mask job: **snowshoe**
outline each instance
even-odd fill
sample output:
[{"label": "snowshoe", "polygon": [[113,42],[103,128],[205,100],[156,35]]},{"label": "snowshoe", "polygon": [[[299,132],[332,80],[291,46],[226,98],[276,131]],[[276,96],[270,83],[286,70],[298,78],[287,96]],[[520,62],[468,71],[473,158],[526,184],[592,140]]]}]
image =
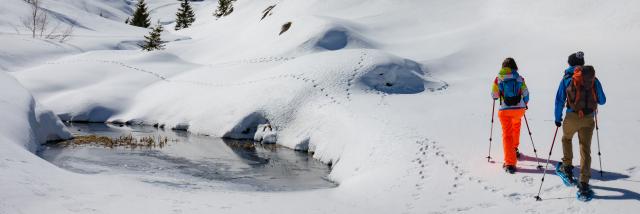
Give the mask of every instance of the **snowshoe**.
[{"label": "snowshoe", "polygon": [[503,165],[503,169],[506,170],[504,171],[510,174],[515,174],[516,170],[516,167],[511,165]]},{"label": "snowshoe", "polygon": [[556,163],[556,168],[555,172],[562,180],[565,186],[572,186],[576,185],[576,182],[573,176],[572,170],[572,166],[568,169],[564,169],[564,167],[562,167],[562,163],[558,163],[557,165]]},{"label": "snowshoe", "polygon": [[594,191],[591,189],[589,185],[585,183],[582,183],[577,186],[579,186],[578,190],[576,194],[578,200],[580,201],[587,202],[593,199],[594,195]]}]

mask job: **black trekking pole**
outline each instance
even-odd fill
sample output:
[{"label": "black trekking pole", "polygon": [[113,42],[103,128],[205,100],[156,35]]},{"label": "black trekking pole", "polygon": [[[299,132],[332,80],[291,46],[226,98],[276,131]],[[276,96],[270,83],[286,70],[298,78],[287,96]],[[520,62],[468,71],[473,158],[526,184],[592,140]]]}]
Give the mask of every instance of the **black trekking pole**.
[{"label": "black trekking pole", "polygon": [[494,100],[492,108],[491,126],[490,136],[489,141],[489,149],[488,156],[486,157],[488,162],[490,162],[491,156],[491,149],[493,132],[494,122],[495,107],[496,101]]},{"label": "black trekking pole", "polygon": [[598,116],[598,112],[596,109],[595,116],[596,134],[597,138],[598,150],[599,161],[600,169],[600,174],[602,178],[603,176],[602,164],[601,157],[600,145],[599,138],[599,133]]},{"label": "black trekking pole", "polygon": [[530,129],[526,115],[525,113],[524,117],[528,132],[530,136],[530,138],[533,148],[537,163],[538,163],[537,168],[537,169],[541,170],[542,169],[542,165],[540,165],[539,159],[537,154],[537,150],[533,141],[532,136],[532,131],[531,133]]},{"label": "black trekking pole", "polygon": [[541,197],[540,197],[542,185],[543,185],[546,174],[547,169],[550,159],[552,153],[556,138],[559,127],[556,127],[551,147],[549,152],[549,156],[546,162],[546,164],[544,168],[543,175],[541,181],[541,182],[537,196],[533,197],[537,200],[535,201],[542,201]]}]

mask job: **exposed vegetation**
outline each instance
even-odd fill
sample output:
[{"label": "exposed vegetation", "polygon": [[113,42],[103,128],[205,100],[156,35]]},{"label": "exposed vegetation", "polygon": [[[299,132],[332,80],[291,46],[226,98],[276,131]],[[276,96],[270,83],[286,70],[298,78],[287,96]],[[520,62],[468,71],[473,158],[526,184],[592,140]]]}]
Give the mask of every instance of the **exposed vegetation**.
[{"label": "exposed vegetation", "polygon": [[276,150],[278,146],[277,144],[262,144],[254,141],[244,140],[225,139],[224,141],[226,145],[230,147],[235,149],[250,150],[254,150],[257,148],[261,148],[272,151]]},{"label": "exposed vegetation", "polygon": [[266,17],[271,15],[273,14],[272,11],[275,7],[277,5],[272,5],[268,7],[263,11],[263,15],[261,19],[262,20],[266,18]]},{"label": "exposed vegetation", "polygon": [[110,148],[119,148],[117,147],[134,149],[141,148],[139,149],[161,148],[165,147],[169,142],[177,142],[177,140],[171,140],[165,136],[144,136],[140,138],[136,138],[130,134],[128,135],[123,135],[116,138],[110,138],[110,137],[94,135],[78,136],[71,140],[61,142],[58,144],[65,146],[74,146],[87,145],[100,146]]},{"label": "exposed vegetation", "polygon": [[283,24],[281,28],[281,30],[279,34],[280,35],[281,35],[290,29],[290,28],[292,24],[292,22],[288,22],[284,24]]},{"label": "exposed vegetation", "polygon": [[[48,12],[42,8],[42,0],[26,0],[24,1],[30,5],[29,13],[22,17],[22,24],[29,32],[32,36],[32,38],[36,38],[36,37],[54,40],[58,40],[59,42],[63,42],[69,39],[72,35],[74,31],[74,25],[59,22],[51,29],[51,23],[48,17]],[[60,25],[68,25],[63,29],[61,29]]]}]

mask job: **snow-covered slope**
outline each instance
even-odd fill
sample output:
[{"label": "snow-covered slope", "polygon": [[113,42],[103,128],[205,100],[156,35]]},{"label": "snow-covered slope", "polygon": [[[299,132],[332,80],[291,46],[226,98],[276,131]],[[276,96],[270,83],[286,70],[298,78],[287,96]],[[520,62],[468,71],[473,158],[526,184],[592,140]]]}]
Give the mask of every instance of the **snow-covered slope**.
[{"label": "snow-covered slope", "polygon": [[[64,42],[58,42],[58,39],[31,39],[31,33],[23,23],[27,19],[32,7],[23,0],[10,0],[0,7],[0,35],[3,41],[0,53],[0,70],[11,72],[42,64],[43,62],[72,54],[78,54],[93,50],[138,49],[137,45],[149,30],[124,24],[125,20],[130,14],[135,1],[123,0],[80,1],[74,0],[42,0],[41,6],[47,15],[48,26],[42,35],[61,35],[70,26],[74,26],[70,39]],[[187,38],[166,33],[163,38],[168,41],[179,40]],[[158,15],[152,11],[151,18],[153,22],[164,21],[165,14]],[[170,0],[171,5],[178,4]]]},{"label": "snow-covered slope", "polygon": [[[634,68],[640,45],[640,3],[630,0],[557,1],[467,0],[414,0],[400,1],[378,0],[237,1],[232,15],[218,19],[212,17],[214,1],[194,2],[199,17],[193,27],[175,33],[170,25],[178,1],[168,0],[149,1],[153,16],[165,24],[170,33],[166,50],[148,53],[129,49],[147,31],[121,24],[132,3],[116,1],[68,1],[56,1],[50,8],[68,16],[75,15],[93,30],[76,32],[110,36],[85,38],[78,36],[63,45],[14,35],[2,35],[0,65],[9,71],[43,103],[65,120],[127,122],[163,125],[215,136],[253,138],[252,132],[259,124],[270,123],[276,130],[278,143],[292,148],[313,151],[315,158],[333,164],[332,179],[340,183],[339,188],[289,193],[244,193],[221,189],[222,192],[171,190],[140,184],[131,179],[76,175],[45,165],[31,170],[55,171],[41,178],[57,178],[39,185],[57,186],[62,178],[91,179],[99,184],[123,187],[107,190],[84,183],[43,190],[33,182],[19,183],[20,187],[37,188],[36,192],[12,189],[10,194],[0,194],[0,210],[33,212],[54,209],[62,211],[93,209],[100,212],[116,212],[137,210],[167,212],[178,210],[190,213],[218,211],[226,213],[275,212],[349,213],[504,212],[559,213],[571,212],[592,213],[611,212],[628,213],[640,208],[639,161],[633,158],[637,147],[633,132],[640,127],[640,115],[635,109],[631,86],[638,75]],[[542,172],[534,170],[537,163],[524,131],[520,148],[528,157],[520,163],[520,173],[508,176],[501,172],[501,141],[495,139],[492,154],[496,162],[486,162],[491,112],[490,85],[505,57],[515,57],[531,91],[531,102],[527,114],[540,159],[545,159],[553,136],[553,104],[555,93],[569,54],[579,50],[585,51],[588,64],[593,64],[610,102],[601,108],[600,131],[605,177],[594,174],[592,183],[597,193],[596,200],[586,204],[573,200],[575,190],[563,187],[560,180],[549,175],[542,190],[545,202],[534,202]],[[129,210],[121,207],[128,199],[158,207],[135,205]],[[49,203],[37,204],[20,200],[42,197]],[[556,162],[562,156],[557,142],[552,159]],[[2,23],[16,22],[12,15],[2,15]],[[110,11],[106,19],[96,14],[98,10]],[[84,3],[89,4],[87,11],[74,13]],[[289,22],[292,28],[281,34],[282,25]],[[46,48],[49,43],[57,45],[60,53]],[[263,20],[264,9],[276,5]],[[32,51],[22,52],[23,47],[32,47]],[[238,200],[252,204],[243,207]],[[40,53],[42,58],[28,58]],[[595,151],[593,169],[597,168]],[[284,205],[295,208],[282,210]],[[23,158],[35,158],[27,153]]]}]

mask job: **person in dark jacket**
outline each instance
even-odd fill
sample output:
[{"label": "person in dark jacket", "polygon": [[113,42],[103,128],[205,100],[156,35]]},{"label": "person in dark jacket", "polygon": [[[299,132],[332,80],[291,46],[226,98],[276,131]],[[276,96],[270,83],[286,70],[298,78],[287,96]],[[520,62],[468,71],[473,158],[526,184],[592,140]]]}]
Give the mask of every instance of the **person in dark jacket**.
[{"label": "person in dark jacket", "polygon": [[[573,179],[573,171],[572,160],[573,156],[572,147],[572,138],[578,132],[581,159],[580,160],[580,174],[578,186],[579,191],[589,191],[590,189],[588,185],[591,174],[591,143],[593,132],[595,125],[594,117],[597,111],[582,113],[584,112],[577,112],[567,105],[566,112],[566,116],[563,121],[563,112],[567,99],[567,89],[572,83],[572,79],[576,70],[581,68],[585,64],[583,52],[578,52],[571,54],[568,58],[569,67],[567,68],[558,88],[555,100],[555,123],[557,127],[562,127],[563,134],[562,141],[563,153],[562,164],[560,168],[560,172],[565,174],[569,178],[570,182],[575,183]],[[596,77],[594,85],[594,95],[598,105],[603,105],[606,101],[606,97],[603,91],[600,81]]]}]

